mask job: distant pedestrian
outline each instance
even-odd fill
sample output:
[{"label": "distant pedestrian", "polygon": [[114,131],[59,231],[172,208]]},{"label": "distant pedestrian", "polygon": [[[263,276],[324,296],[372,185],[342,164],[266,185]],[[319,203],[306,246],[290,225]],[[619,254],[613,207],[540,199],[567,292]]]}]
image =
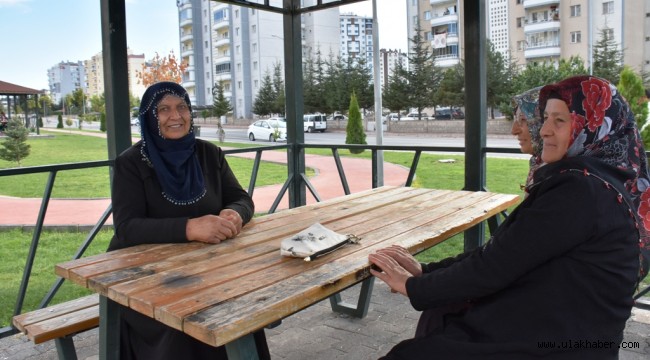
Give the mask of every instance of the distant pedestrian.
[{"label": "distant pedestrian", "polygon": [[0,132],[3,133],[5,132],[7,126],[8,120],[3,110],[0,113]]}]

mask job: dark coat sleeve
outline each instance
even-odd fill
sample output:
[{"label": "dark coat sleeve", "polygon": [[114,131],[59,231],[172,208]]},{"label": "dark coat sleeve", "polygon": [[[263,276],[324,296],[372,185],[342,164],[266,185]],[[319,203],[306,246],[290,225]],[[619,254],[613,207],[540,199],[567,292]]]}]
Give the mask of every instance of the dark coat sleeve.
[{"label": "dark coat sleeve", "polygon": [[598,204],[594,195],[602,185],[586,177],[570,176],[562,176],[555,181],[543,184],[534,200],[529,196],[530,206],[521,205],[516,220],[510,223],[484,246],[446,267],[438,269],[418,277],[409,278],[406,283],[407,293],[414,308],[418,310],[479,298],[493,294],[503,289],[525,274],[553,258],[560,256],[593,236],[596,229],[594,221]]}]

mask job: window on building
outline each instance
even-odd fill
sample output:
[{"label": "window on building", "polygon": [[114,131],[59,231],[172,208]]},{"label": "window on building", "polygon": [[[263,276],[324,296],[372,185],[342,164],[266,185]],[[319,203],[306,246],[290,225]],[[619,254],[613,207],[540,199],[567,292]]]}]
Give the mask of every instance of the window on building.
[{"label": "window on building", "polygon": [[204,9],[203,13],[205,18],[206,16],[207,18],[208,12],[207,14],[207,9]]},{"label": "window on building", "polygon": [[571,32],[571,43],[580,43],[581,41],[581,32],[579,31],[574,31],[576,32]]},{"label": "window on building", "polygon": [[252,25],[252,33],[255,34],[256,32],[256,25]]},{"label": "window on building", "polygon": [[236,54],[241,54],[240,47],[240,45],[237,45],[236,48]]},{"label": "window on building", "polygon": [[517,28],[521,28],[525,22],[525,18],[524,17],[520,17],[516,19],[516,24]]},{"label": "window on building", "polygon": [[257,90],[258,86],[258,80],[254,80],[254,88],[256,88]]},{"label": "window on building", "polygon": [[206,79],[209,79],[210,77],[210,72],[206,72]]},{"label": "window on building", "polygon": [[209,48],[209,42],[208,41],[204,41],[204,46],[206,49]]},{"label": "window on building", "polygon": [[252,52],[255,53],[257,52],[257,43],[253,43],[252,46]]},{"label": "window on building", "polygon": [[251,9],[251,14],[254,15],[255,15],[255,13],[256,9],[252,8],[254,9]]},{"label": "window on building", "polygon": [[239,27],[236,27],[235,30],[235,35],[238,36],[239,36]]},{"label": "window on building", "polygon": [[428,10],[424,12],[424,19],[426,20],[430,20],[431,18],[431,11],[428,11]]},{"label": "window on building", "polygon": [[614,12],[614,1],[606,1],[602,3],[603,7],[603,14],[613,14]]},{"label": "window on building", "polygon": [[242,71],[242,65],[243,64],[239,63],[237,65],[237,71],[240,72]]},{"label": "window on building", "polygon": [[207,64],[209,64],[209,57],[207,56],[205,57],[206,63]]},{"label": "window on building", "polygon": [[236,9],[235,12],[235,18],[238,19],[239,17],[239,9]]},{"label": "window on building", "polygon": [[238,81],[238,86],[237,84],[238,88],[238,89],[242,89],[242,82],[240,81]]},{"label": "window on building", "polygon": [[577,17],[581,16],[581,5],[572,5],[574,6],[570,6],[570,16],[573,17]]},{"label": "window on building", "polygon": [[256,71],[257,71],[258,67],[258,63],[259,62],[255,61],[253,63],[253,70]]},{"label": "window on building", "polygon": [[206,25],[204,25],[204,32],[208,32],[208,26]]},{"label": "window on building", "polygon": [[519,51],[523,51],[525,50],[525,46],[526,42],[522,40],[523,41],[517,41],[517,50]]}]

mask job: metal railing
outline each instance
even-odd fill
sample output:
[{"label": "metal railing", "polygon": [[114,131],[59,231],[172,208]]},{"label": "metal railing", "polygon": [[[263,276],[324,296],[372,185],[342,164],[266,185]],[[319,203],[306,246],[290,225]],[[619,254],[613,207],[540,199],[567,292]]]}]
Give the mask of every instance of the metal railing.
[{"label": "metal railing", "polygon": [[[13,317],[22,312],[26,293],[39,242],[44,226],[45,217],[57,174],[64,171],[102,167],[112,168],[114,164],[113,160],[98,161],[0,170],[0,177],[42,173],[49,173],[34,230],[14,309]],[[379,187],[377,172],[377,157],[379,151],[403,151],[413,152],[413,157],[404,186],[411,186],[417,170],[422,153],[436,152],[441,153],[464,153],[465,147],[415,146],[359,145],[340,145],[300,144],[301,150],[310,149],[330,149],[336,165],[341,185],[345,194],[350,194],[347,178],[343,167],[339,150],[344,149],[363,149],[372,151],[372,188]],[[248,188],[248,193],[253,196],[264,151],[285,150],[290,146],[286,144],[281,144],[261,147],[224,150],[225,155],[230,155],[255,152],[255,156]],[[306,187],[318,202],[322,200],[318,193],[305,174],[288,174],[286,181],[281,188],[268,213],[275,212],[290,183],[295,180],[303,181]],[[81,258],[103,226],[113,210],[110,204],[89,232],[86,238],[78,248],[72,260]],[[40,302],[39,308],[46,307],[60,288],[64,280],[59,277]],[[484,153],[502,153],[519,154],[519,148],[508,148],[486,147]],[[11,325],[0,329],[0,338],[8,336],[17,332]],[[499,225],[499,218],[493,218],[488,221],[491,232]],[[650,291],[650,287],[637,294],[635,299]]]}]

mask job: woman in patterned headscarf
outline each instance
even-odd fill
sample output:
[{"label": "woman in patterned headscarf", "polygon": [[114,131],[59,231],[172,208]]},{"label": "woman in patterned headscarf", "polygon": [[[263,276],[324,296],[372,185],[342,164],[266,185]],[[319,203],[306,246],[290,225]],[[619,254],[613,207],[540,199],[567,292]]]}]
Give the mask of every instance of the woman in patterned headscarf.
[{"label": "woman in patterned headscarf", "polygon": [[[141,103],[139,116],[142,139],[117,157],[115,161],[112,200],[115,233],[109,246],[109,251],[146,243],[182,243],[192,241],[215,243],[236,236],[253,215],[254,207],[251,197],[241,187],[230,168],[221,149],[211,143],[195,138],[190,99],[183,86],[170,82],[159,82],[149,87],[144,94]],[[228,359],[224,347],[212,347],[126,307],[121,307],[120,346],[121,359]],[[270,358],[263,330],[254,334],[260,358]]]},{"label": "woman in patterned headscarf", "polygon": [[616,359],[626,321],[630,315],[635,287],[639,279],[639,238],[644,248],[648,178],[643,147],[628,104],[606,80],[580,75],[540,89],[539,107],[544,119],[540,132],[543,140],[542,165],[537,168],[527,189],[528,195],[497,230],[485,245],[456,257],[428,264],[419,264],[405,249],[395,246],[380,250],[369,256],[369,261],[381,269],[370,272],[385,282],[395,291],[407,296],[415,309],[424,311],[421,318],[426,320],[428,312],[449,304],[468,303],[464,311],[446,316],[439,327],[418,323],[418,330],[430,329],[396,345],[383,359],[418,359],[434,357],[444,359]]},{"label": "woman in patterned headscarf", "polygon": [[[513,97],[512,99],[513,117],[514,117],[511,130],[511,134],[516,136],[519,142],[521,150],[523,153],[532,155],[529,161],[530,166],[526,184],[527,186],[532,180],[532,175],[537,168],[541,165],[541,159],[540,157],[543,145],[541,137],[539,133],[542,123],[538,105],[539,91],[542,87],[536,87]],[[525,189],[524,185],[521,189]]]}]

